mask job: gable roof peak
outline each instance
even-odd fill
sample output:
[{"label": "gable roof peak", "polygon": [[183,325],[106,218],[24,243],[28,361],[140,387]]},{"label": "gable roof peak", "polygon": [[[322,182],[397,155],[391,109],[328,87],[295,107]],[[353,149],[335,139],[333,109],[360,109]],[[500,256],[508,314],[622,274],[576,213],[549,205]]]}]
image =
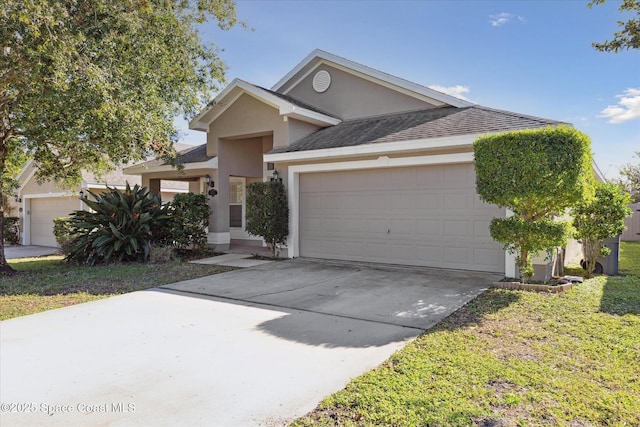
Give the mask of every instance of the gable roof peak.
[{"label": "gable roof peak", "polygon": [[270,89],[274,91],[286,94],[291,87],[296,85],[289,85],[295,76],[309,66],[312,70],[320,64],[325,63],[334,64],[355,74],[359,74],[387,85],[411,92],[418,96],[427,97],[455,107],[467,107],[475,104],[443,93],[422,85],[407,80],[381,71],[351,60],[320,49],[315,49]]}]

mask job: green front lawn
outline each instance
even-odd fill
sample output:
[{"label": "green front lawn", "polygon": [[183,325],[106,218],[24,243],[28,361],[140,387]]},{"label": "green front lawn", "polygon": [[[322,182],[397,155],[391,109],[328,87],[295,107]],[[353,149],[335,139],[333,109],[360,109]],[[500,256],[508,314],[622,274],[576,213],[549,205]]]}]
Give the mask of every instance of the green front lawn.
[{"label": "green front lawn", "polygon": [[0,276],[0,320],[16,317],[130,292],[147,289],[161,285],[232,270],[234,268],[211,265],[192,264],[178,261],[161,264],[139,264],[135,263],[90,267],[70,265],[64,262],[61,256],[10,260],[9,264],[21,273],[11,276]]},{"label": "green front lawn", "polygon": [[603,425],[640,425],[640,246],[640,242],[624,242],[621,248],[621,270],[627,277],[595,277],[565,294],[549,294],[507,290],[489,290],[395,354],[381,366],[355,379],[343,390],[325,399],[314,412],[294,422],[296,426],[323,425],[355,426],[382,425],[405,426],[495,426],[538,425],[580,426]]}]

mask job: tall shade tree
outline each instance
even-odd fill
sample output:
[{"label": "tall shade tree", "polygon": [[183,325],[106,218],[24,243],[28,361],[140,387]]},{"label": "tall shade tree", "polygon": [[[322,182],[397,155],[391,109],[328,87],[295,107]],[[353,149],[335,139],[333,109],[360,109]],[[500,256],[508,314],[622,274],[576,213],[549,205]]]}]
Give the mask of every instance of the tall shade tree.
[{"label": "tall shade tree", "polygon": [[[4,0],[0,12],[0,172],[3,177],[16,151],[29,154],[36,163],[38,180],[52,179],[68,186],[80,183],[82,169],[98,174],[123,163],[141,160],[151,153],[171,158],[176,135],[173,120],[177,115],[193,116],[224,79],[224,67],[215,45],[203,42],[196,27],[211,20],[225,31],[238,24],[233,0]],[[10,271],[2,245],[0,252],[0,271]]]},{"label": "tall shade tree", "polygon": [[531,255],[543,251],[548,251],[564,244],[569,236],[568,223],[556,220],[557,216],[564,214],[565,210],[576,205],[581,201],[593,197],[593,186],[592,157],[589,137],[568,125],[555,128],[550,127],[543,129],[508,132],[480,137],[474,143],[477,191],[482,200],[510,210],[514,214],[507,218],[493,218],[490,227],[491,237],[504,245],[507,250],[515,255],[522,279],[527,281],[533,274]]},{"label": "tall shade tree", "polygon": [[[591,45],[596,49],[603,52],[611,52],[618,53],[619,50],[640,49],[640,0],[622,0],[622,2],[615,2],[620,4],[619,11],[622,13],[630,12],[634,17],[625,21],[617,21],[622,30],[615,33],[613,39],[602,42],[595,42]],[[594,0],[587,4],[590,9],[594,5],[604,5],[606,0]]]}]

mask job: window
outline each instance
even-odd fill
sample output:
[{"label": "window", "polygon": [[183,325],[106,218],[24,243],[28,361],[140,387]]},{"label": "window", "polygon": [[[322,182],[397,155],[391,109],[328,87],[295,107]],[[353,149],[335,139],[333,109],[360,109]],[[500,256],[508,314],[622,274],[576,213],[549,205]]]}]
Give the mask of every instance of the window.
[{"label": "window", "polygon": [[243,228],[244,216],[244,190],[245,186],[243,178],[230,179],[229,196],[229,227]]}]

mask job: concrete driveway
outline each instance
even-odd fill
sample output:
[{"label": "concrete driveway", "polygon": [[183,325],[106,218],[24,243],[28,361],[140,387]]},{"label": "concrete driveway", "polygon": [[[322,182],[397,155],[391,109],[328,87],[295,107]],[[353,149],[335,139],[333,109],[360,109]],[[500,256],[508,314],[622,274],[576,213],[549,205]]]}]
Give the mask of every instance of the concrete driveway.
[{"label": "concrete driveway", "polygon": [[145,425],[280,426],[313,409],[322,398],[344,387],[350,379],[380,364],[404,344],[477,295],[493,280],[492,276],[430,271],[379,269],[364,265],[323,263],[300,260],[285,261],[208,277],[0,322],[0,386],[2,405],[0,426],[46,425],[107,425],[130,426]]},{"label": "concrete driveway", "polygon": [[60,253],[60,249],[58,248],[39,246],[32,245],[20,246],[10,246],[6,245],[5,248],[5,255],[6,259],[28,258],[35,257],[51,255]]}]

